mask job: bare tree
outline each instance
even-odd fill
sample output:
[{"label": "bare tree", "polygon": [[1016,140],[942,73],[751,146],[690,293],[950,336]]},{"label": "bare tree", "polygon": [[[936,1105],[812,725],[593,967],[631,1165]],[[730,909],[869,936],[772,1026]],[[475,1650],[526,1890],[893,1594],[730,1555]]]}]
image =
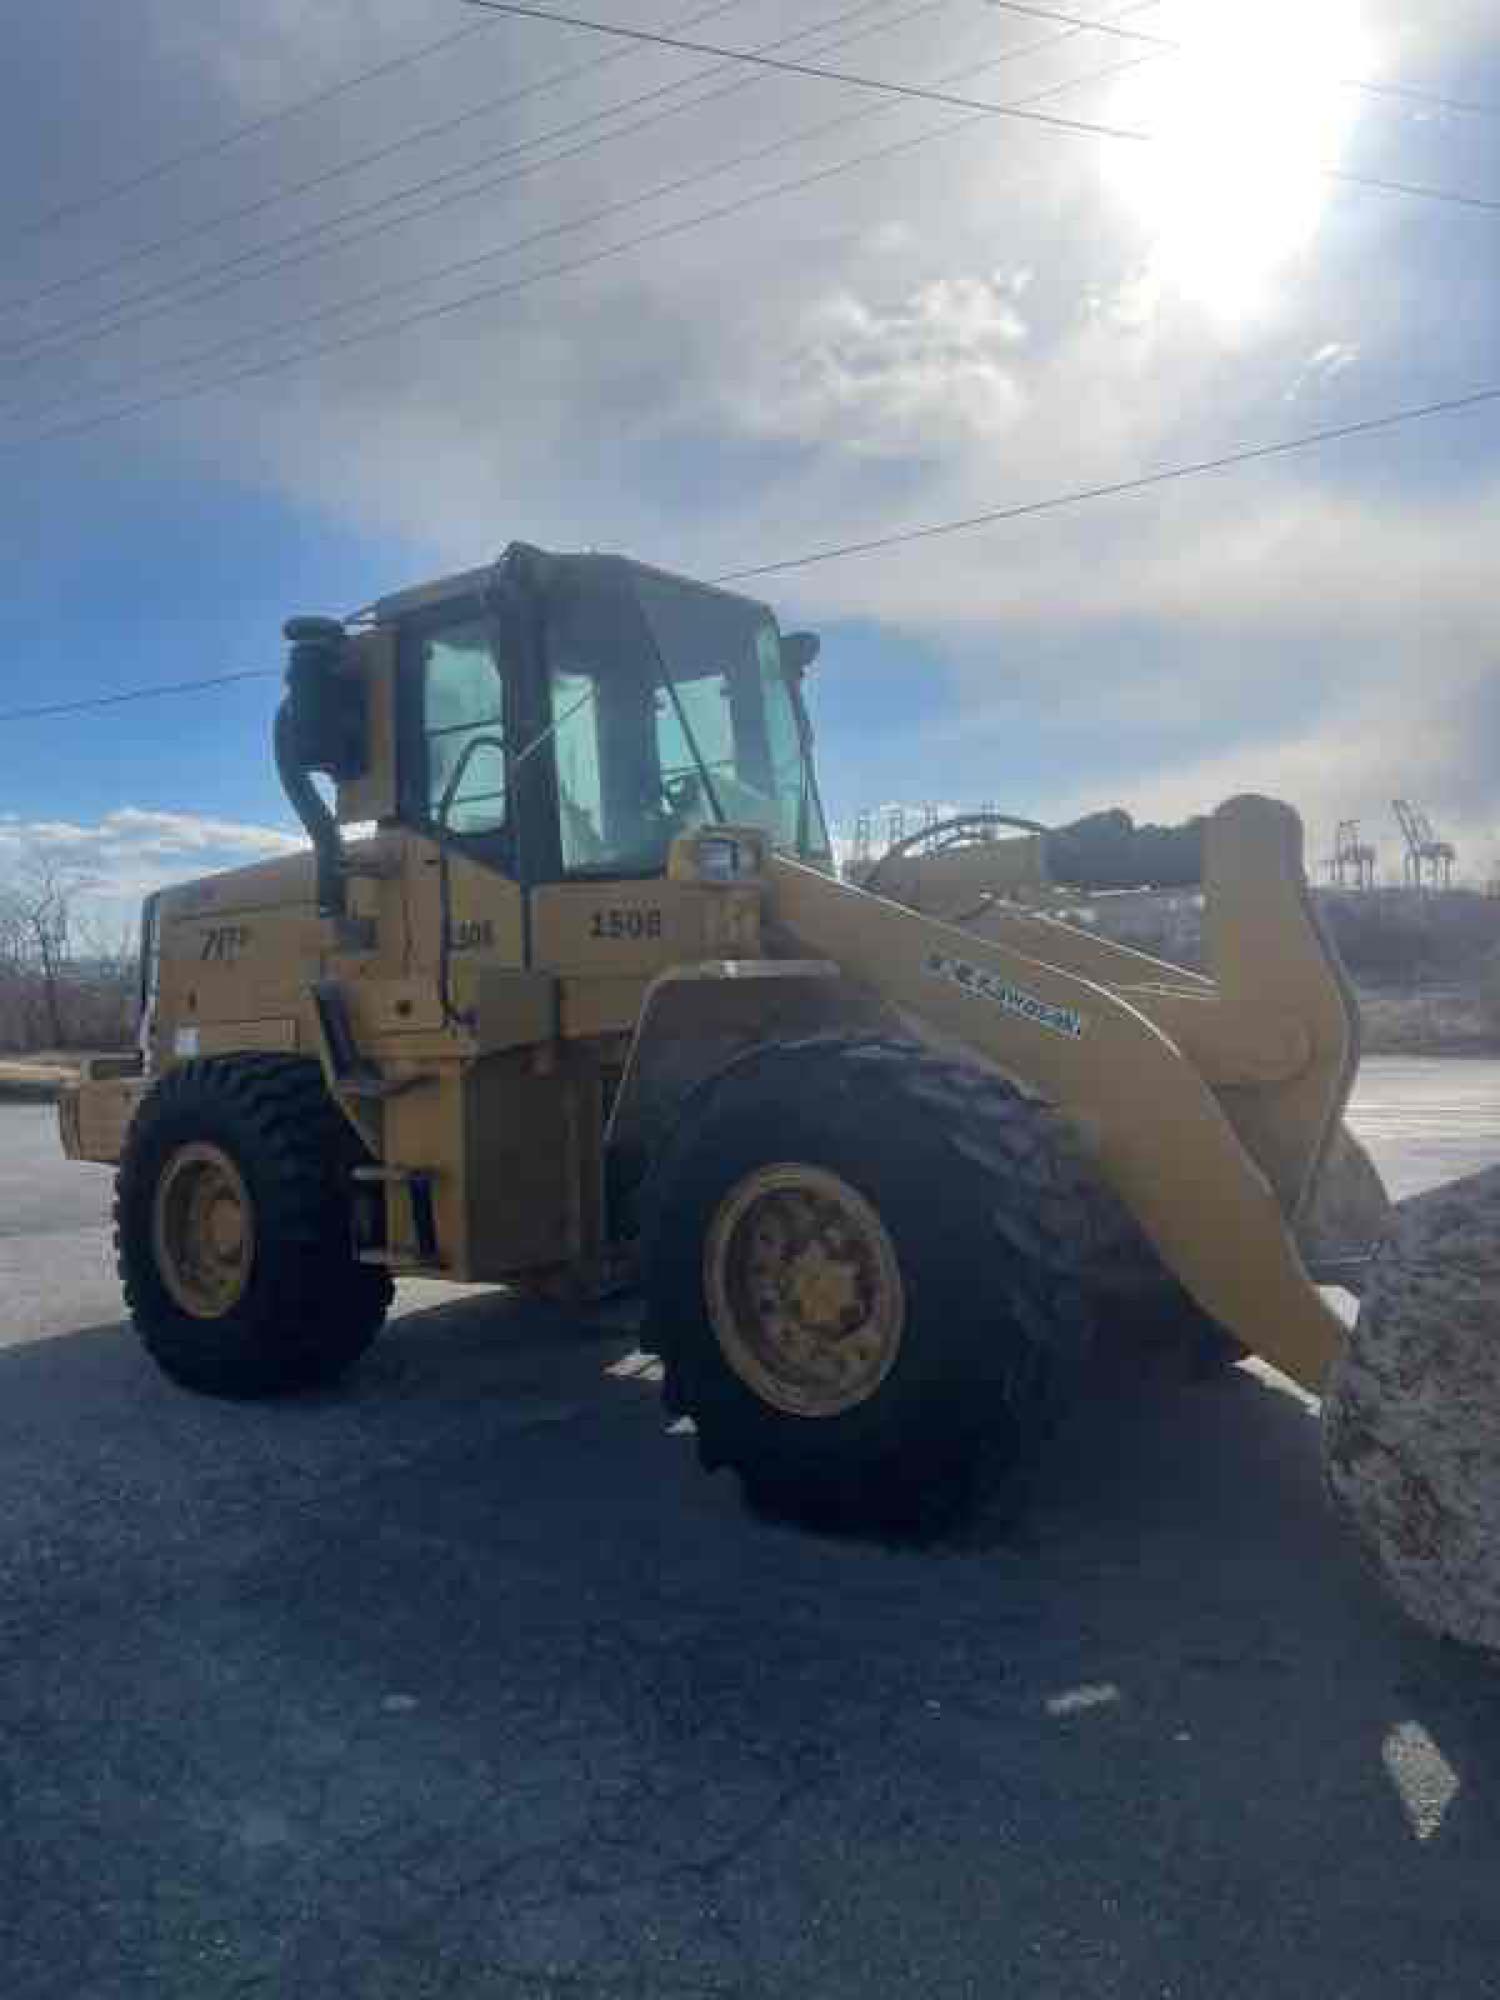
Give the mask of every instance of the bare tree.
[{"label": "bare tree", "polygon": [[64,1046],[67,1036],[63,1005],[64,972],[69,960],[76,898],[87,885],[87,878],[70,869],[44,849],[36,849],[21,862],[11,888],[20,910],[25,948],[40,977],[48,1037],[54,1046]]},{"label": "bare tree", "polygon": [[93,885],[93,878],[58,853],[39,846],[19,855],[0,882],[0,1040],[26,1050],[46,1043],[60,1048],[72,1042],[115,1045],[128,1036],[134,979],[132,946],[123,934],[109,932],[80,912],[80,900]]},{"label": "bare tree", "polygon": [[7,885],[0,884],[0,967],[8,969],[19,965],[24,957],[25,926],[18,895]]},{"label": "bare tree", "polygon": [[26,1047],[29,979],[26,966],[24,921],[18,897],[7,886],[0,886],[0,1046]]},{"label": "bare tree", "polygon": [[81,1039],[93,1046],[110,1047],[129,1039],[135,1031],[140,979],[139,934],[133,925],[116,921],[112,923],[95,914],[80,916],[75,925],[74,973],[79,1017],[75,1025]]}]

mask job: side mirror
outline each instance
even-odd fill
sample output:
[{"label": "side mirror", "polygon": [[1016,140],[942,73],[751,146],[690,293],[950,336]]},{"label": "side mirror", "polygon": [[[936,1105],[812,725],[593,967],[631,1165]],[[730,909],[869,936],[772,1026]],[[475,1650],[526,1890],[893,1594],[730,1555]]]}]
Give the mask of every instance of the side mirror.
[{"label": "side mirror", "polygon": [[293,757],[307,771],[321,771],[336,780],[347,781],[367,774],[365,689],[359,679],[345,671],[347,638],[343,626],[334,619],[301,617],[288,620],[283,630],[291,644],[287,670],[289,724]]},{"label": "side mirror", "polygon": [[816,633],[804,631],[781,634],[780,645],[783,670],[790,681],[799,684],[820,653],[820,638]]}]

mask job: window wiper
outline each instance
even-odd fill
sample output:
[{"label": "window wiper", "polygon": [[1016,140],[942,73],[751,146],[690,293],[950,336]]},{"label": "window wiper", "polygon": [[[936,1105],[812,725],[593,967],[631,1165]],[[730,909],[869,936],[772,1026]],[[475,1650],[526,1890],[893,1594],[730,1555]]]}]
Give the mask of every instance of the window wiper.
[{"label": "window wiper", "polygon": [[799,754],[799,786],[796,834],[798,859],[807,860],[813,801],[817,800],[821,818],[821,799],[818,795],[814,768],[812,724],[800,696],[788,688],[797,735]]},{"label": "window wiper", "polygon": [[726,817],[712,779],[675,684],[644,608],[636,596],[637,615],[644,629],[663,683],[669,694],[686,742],[696,765],[699,778],[708,799],[715,820],[721,824],[726,823]]},{"label": "window wiper", "polygon": [[558,730],[595,698],[597,683],[591,679],[584,692],[559,716],[535,736],[515,758],[511,765],[511,775],[554,737]]}]

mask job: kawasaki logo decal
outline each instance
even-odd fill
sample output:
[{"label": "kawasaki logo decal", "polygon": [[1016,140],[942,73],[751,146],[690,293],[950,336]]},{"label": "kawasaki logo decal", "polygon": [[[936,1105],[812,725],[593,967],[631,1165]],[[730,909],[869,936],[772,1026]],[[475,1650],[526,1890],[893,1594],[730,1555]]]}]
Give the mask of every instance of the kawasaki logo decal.
[{"label": "kawasaki logo decal", "polygon": [[1003,1010],[1049,1031],[1077,1039],[1086,1033],[1089,1025],[1088,1018],[1071,1008],[1053,1003],[1026,992],[996,975],[968,961],[933,950],[924,960],[923,970],[926,976],[947,981],[975,997],[983,997]]}]

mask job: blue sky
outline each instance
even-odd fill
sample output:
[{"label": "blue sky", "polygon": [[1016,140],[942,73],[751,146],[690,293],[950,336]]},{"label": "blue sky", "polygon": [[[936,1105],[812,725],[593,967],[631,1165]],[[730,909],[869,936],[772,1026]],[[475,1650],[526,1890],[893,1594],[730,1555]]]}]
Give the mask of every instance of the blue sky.
[{"label": "blue sky", "polygon": [[[520,22],[474,21],[447,0],[280,0],[252,9],[156,0],[104,20],[70,2],[29,16],[0,145],[0,400],[3,707],[277,664],[288,612],[344,609],[425,574],[482,560],[511,538],[615,547],[700,574],[1132,474],[1500,381],[1500,214],[1336,184],[1326,167],[1500,197],[1500,118],[1344,87],[1350,75],[1500,108],[1500,25],[1489,5],[1223,0],[1080,11],[1186,41],[1189,55],[1066,30],[976,1],[725,5],[698,32],[748,49],[800,34],[788,51],[907,81],[959,74],[958,90],[1160,135],[1144,147],[1022,123],[958,115]],[[988,800],[1046,820],[1113,803],[1169,817],[1254,786],[1301,806],[1321,852],[1336,818],[1356,813],[1396,868],[1391,795],[1417,796],[1481,878],[1500,865],[1494,736],[1497,408],[1100,504],[790,575],[769,588],[785,619],[825,631],[814,697],[830,809]],[[271,848],[289,824],[269,764],[274,681],[0,731],[0,872],[38,843],[71,857],[118,907],[152,883]],[[465,40],[101,204],[99,190],[368,68],[472,26]],[[922,144],[556,278],[546,268],[905,138]],[[225,374],[519,277],[523,290],[233,386]],[[150,393],[203,383],[209,391],[64,439],[34,434]],[[702,10],[599,0],[604,18],[655,27]],[[478,194],[402,227],[418,180]],[[653,196],[662,183],[719,168],[701,187]],[[88,205],[40,231],[28,221],[74,200]],[[297,231],[295,266],[257,278]],[[586,221],[600,206],[639,199],[615,222]]]}]

